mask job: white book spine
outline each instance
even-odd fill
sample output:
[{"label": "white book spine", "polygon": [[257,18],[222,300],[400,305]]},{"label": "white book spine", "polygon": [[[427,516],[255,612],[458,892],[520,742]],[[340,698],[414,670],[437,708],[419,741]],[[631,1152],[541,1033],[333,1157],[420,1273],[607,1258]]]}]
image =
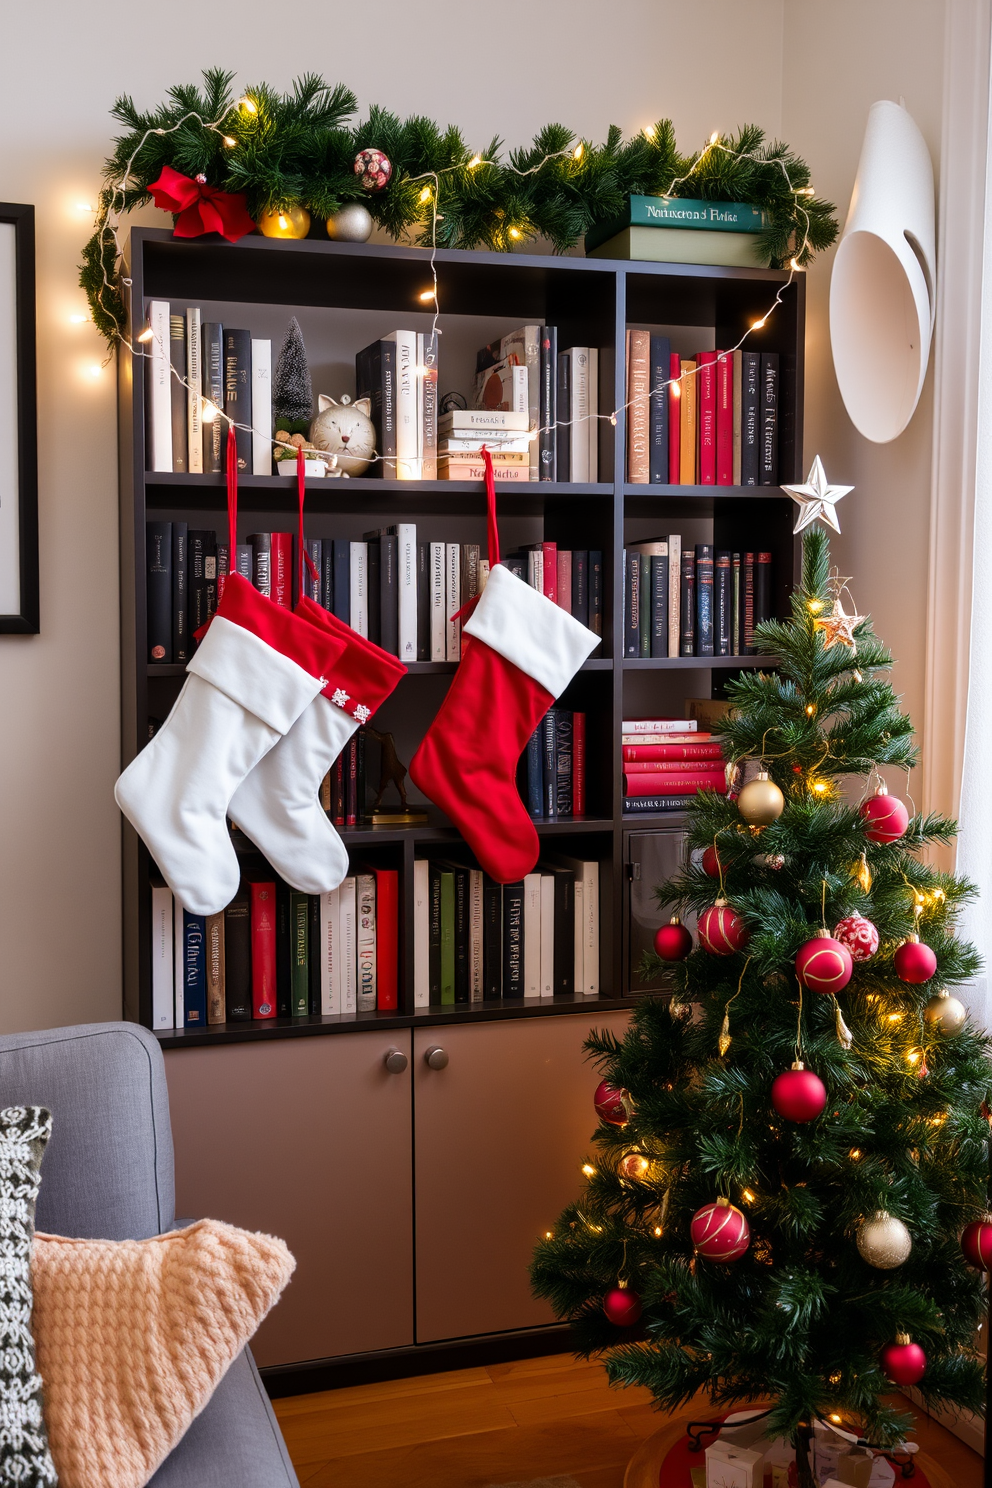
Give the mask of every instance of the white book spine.
[{"label": "white book spine", "polygon": [[598,388],[598,348],[590,348],[588,352],[588,374],[587,379],[588,401],[588,480],[594,483],[598,481],[599,456],[599,422],[598,413],[599,409]]},{"label": "white book spine", "polygon": [[669,657],[678,657],[680,649],[680,595],[681,573],[681,534],[672,534],[668,538],[669,572]]},{"label": "white book spine", "polygon": [[252,474],[268,476],[272,474],[272,442],[271,365],[271,339],[253,339],[251,343],[252,413]]},{"label": "white book spine", "polygon": [[540,593],[544,591],[544,555],[542,550],[530,550],[527,555],[528,565],[528,583]]},{"label": "white book spine", "polygon": [[460,662],[461,641],[461,621],[450,618],[461,608],[461,545],[448,543],[446,548],[445,603],[445,633],[446,661]]},{"label": "white book spine", "polygon": [[478,593],[479,592],[480,597],[484,590],[490,574],[490,563],[488,559],[480,559],[479,564]]},{"label": "white book spine", "polygon": [[321,1014],[327,1016],[339,1015],[341,1010],[340,921],[340,889],[335,889],[321,894],[320,899],[321,969]]},{"label": "white book spine", "polygon": [[174,901],[174,1026],[178,1029],[185,1027],[185,1000],[184,929],[183,908],[177,897]]},{"label": "white book spine", "polygon": [[540,997],[552,997],[554,993],[554,897],[555,883],[553,874],[542,874],[541,879],[541,922],[540,945]]},{"label": "white book spine", "polygon": [[571,467],[570,478],[573,483],[586,483],[589,479],[589,446],[587,422],[588,408],[588,348],[574,347],[568,351],[571,362],[571,414],[570,439]]},{"label": "white book spine", "polygon": [[483,968],[483,875],[481,869],[469,869],[469,933],[470,963],[470,995],[469,999],[471,1003],[482,1002],[484,991]]},{"label": "white book spine", "polygon": [[527,414],[503,410],[469,409],[454,411],[448,414],[442,414],[439,419],[439,435],[452,435],[465,438],[471,431],[503,431],[526,435],[528,425]]},{"label": "white book spine", "polygon": [[417,545],[415,524],[397,524],[398,570],[399,583],[398,602],[399,659],[405,663],[415,662],[417,658]]},{"label": "white book spine", "polygon": [[524,964],[523,997],[541,997],[541,973],[542,877],[538,872],[524,876],[523,919],[523,958]]},{"label": "white book spine", "polygon": [[431,541],[430,546],[430,579],[431,585],[430,608],[430,659],[434,662],[447,660],[447,649],[445,611],[446,577],[446,543]]},{"label": "white book spine", "polygon": [[154,472],[173,472],[171,395],[170,306],[168,301],[151,300],[148,313],[151,333],[146,374],[148,379],[149,433],[149,468]]},{"label": "white book spine", "polygon": [[357,1011],[373,1011],[376,1007],[377,980],[376,975],[376,899],[374,874],[359,874],[355,878],[357,910]]},{"label": "white book spine", "polygon": [[529,421],[528,376],[527,366],[514,366],[511,373],[512,397],[512,411],[521,414],[527,415]]},{"label": "white book spine", "polygon": [[201,314],[199,307],[188,307],[186,312],[187,398],[188,469],[191,474],[202,473],[203,467]]},{"label": "white book spine", "polygon": [[152,917],[151,938],[152,960],[152,1020],[154,1029],[170,1029],[174,1027],[174,917],[172,892],[166,887],[152,887]]},{"label": "white book spine", "polygon": [[428,859],[416,859],[414,867],[414,1007],[429,1007],[429,877],[430,867]]},{"label": "white book spine", "polygon": [[357,934],[356,911],[356,881],[354,877],[348,877],[339,885],[340,922],[341,1014],[354,1014],[357,1007]]},{"label": "white book spine", "polygon": [[576,874],[574,882],[573,947],[574,947],[573,964],[573,988],[576,993],[581,993],[584,988],[584,880]]},{"label": "white book spine", "polygon": [[367,638],[369,631],[367,576],[368,546],[365,541],[351,541],[350,546],[350,626],[359,635]]},{"label": "white book spine", "polygon": [[419,475],[420,386],[417,371],[417,332],[398,330],[386,338],[396,343],[396,462],[398,479],[416,480]]},{"label": "white book spine", "polygon": [[599,862],[584,862],[583,899],[584,944],[583,950],[584,970],[582,991],[586,994],[599,995]]}]

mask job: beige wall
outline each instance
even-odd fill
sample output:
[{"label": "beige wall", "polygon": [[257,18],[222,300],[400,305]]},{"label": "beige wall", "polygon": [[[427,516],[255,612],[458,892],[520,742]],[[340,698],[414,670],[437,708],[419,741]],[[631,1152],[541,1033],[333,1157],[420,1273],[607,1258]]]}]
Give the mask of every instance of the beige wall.
[{"label": "beige wall", "polygon": [[[761,0],[744,6],[739,0],[621,0],[613,5],[505,0],[499,11],[446,0],[429,10],[398,3],[330,7],[303,0],[277,19],[270,5],[244,0],[233,29],[227,11],[175,0],[160,14],[111,0],[83,9],[60,3],[10,7],[4,21],[5,87],[0,96],[0,199],[33,202],[38,212],[41,447],[42,635],[0,641],[0,1031],[116,1016],[120,1006],[119,823],[111,792],[118,759],[116,472],[112,370],[93,376],[104,349],[90,326],[69,323],[84,307],[74,270],[90,219],[77,205],[92,200],[111,131],[107,109],[120,91],[151,107],[171,83],[193,79],[192,61],[236,67],[243,84],[263,78],[285,87],[296,71],[313,68],[353,86],[363,106],[375,99],[403,113],[422,111],[457,122],[481,146],[495,133],[514,144],[553,118],[595,138],[613,121],[628,131],[667,113],[687,143],[751,119],[784,136],[813,162],[817,187],[846,204],[868,105],[877,97],[903,94],[934,147],[937,143],[942,5],[936,0]],[[827,268],[814,270],[807,451],[820,450],[835,478],[860,484],[847,506],[842,561],[859,574],[857,594],[901,652],[899,678],[917,712],[922,676],[929,441],[925,408],[895,447],[874,451],[855,436],[839,406],[828,360],[822,309]],[[885,536],[903,556],[901,575],[889,557],[868,566],[865,552]]]}]

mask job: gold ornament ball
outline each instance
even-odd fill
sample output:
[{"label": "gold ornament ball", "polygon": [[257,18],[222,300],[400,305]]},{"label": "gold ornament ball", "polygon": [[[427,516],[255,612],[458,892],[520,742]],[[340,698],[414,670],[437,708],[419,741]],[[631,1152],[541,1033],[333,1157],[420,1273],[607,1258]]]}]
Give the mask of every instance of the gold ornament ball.
[{"label": "gold ornament ball", "polygon": [[966,1007],[955,997],[951,996],[947,990],[943,989],[928,1001],[924,1009],[924,1016],[928,1024],[946,1034],[953,1034],[960,1030],[967,1015]]},{"label": "gold ornament ball", "polygon": [[308,235],[310,224],[310,213],[301,205],[295,205],[261,213],[257,221],[258,230],[266,237],[280,239],[303,239]]},{"label": "gold ornament ball", "polygon": [[901,1220],[885,1211],[879,1210],[862,1224],[857,1235],[857,1247],[863,1259],[876,1269],[891,1270],[904,1263],[912,1250],[912,1240],[908,1230]]},{"label": "gold ornament ball", "polygon": [[763,826],[771,824],[782,814],[785,804],[785,798],[778,785],[773,782],[764,770],[742,788],[737,803],[740,813],[750,825]]}]

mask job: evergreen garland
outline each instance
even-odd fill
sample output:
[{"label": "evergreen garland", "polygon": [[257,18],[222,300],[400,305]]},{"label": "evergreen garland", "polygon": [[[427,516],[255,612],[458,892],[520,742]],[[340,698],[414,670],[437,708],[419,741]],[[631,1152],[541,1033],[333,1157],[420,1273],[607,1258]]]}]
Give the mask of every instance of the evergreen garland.
[{"label": "evergreen garland", "polygon": [[[511,150],[504,164],[499,138],[474,155],[455,126],[443,128],[422,115],[404,120],[375,105],[363,122],[351,124],[358,103],[352,91],[308,73],[285,95],[264,84],[233,93],[233,72],[210,68],[203,73],[203,86],[177,85],[157,109],[142,113],[128,95],[117,99],[111,116],[125,127],[105,165],[96,230],[84,250],[80,278],[98,328],[113,344],[125,322],[112,220],[151,199],[148,188],[166,164],[192,179],[202,173],[213,187],[245,194],[250,215],[302,205],[314,218],[313,232],[322,235],[324,221],[349,202],[362,202],[380,228],[396,238],[411,231],[422,246],[431,245],[436,195],[436,234],[439,247],[505,251],[526,240],[544,236],[559,253],[572,247],[594,223],[619,216],[630,193],[745,202],[765,210],[769,225],[760,240],[760,250],[773,268],[794,260],[801,267],[834,241],[838,231],[833,205],[809,194],[809,167],[783,144],[769,141],[755,125],[689,156],[679,153],[671,120],[663,120],[627,141],[614,125],[601,146],[579,138],[563,124],[547,124],[528,147]],[[367,148],[382,150],[393,164],[392,178],[381,193],[364,192],[352,168],[357,151]]]}]

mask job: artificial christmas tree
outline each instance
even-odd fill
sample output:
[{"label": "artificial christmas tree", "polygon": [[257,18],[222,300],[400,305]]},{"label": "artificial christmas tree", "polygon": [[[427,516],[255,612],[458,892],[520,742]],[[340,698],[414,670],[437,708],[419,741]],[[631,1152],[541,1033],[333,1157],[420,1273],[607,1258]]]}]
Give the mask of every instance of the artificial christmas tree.
[{"label": "artificial christmas tree", "polygon": [[[877,832],[877,811],[860,812],[859,797],[874,788],[878,765],[910,767],[916,759],[910,723],[881,673],[891,661],[864,618],[846,644],[831,644],[817,621],[843,586],[829,575],[826,535],[815,528],[805,538],[802,583],[792,599],[792,621],[760,625],[755,641],[777,670],[744,674],[726,688],[735,708],[718,726],[729,761],[759,760],[784,796],[784,810],[762,827],[747,822],[732,796],[701,794],[689,814],[687,867],[656,892],[662,906],[713,916],[715,866],[721,895],[744,933],[714,954],[700,923],[700,945],[681,963],[645,955],[645,974],[669,973],[672,997],[644,997],[623,1040],[594,1034],[588,1045],[608,1085],[624,1093],[624,1125],[600,1124],[585,1191],[537,1249],[533,1269],[534,1289],[572,1322],[579,1352],[602,1352],[611,1382],[647,1385],[669,1409],[706,1390],[716,1417],[745,1401],[774,1400],[766,1431],[794,1443],[799,1488],[814,1488],[810,1432],[828,1417],[872,1443],[894,1443],[910,1422],[885,1396],[911,1376],[927,1401],[982,1412],[985,1380],[974,1342],[983,1307],[982,1280],[961,1253],[961,1230],[986,1216],[989,1152],[990,1041],[972,1025],[926,1012],[939,990],[966,982],[979,967],[976,952],[953,935],[955,912],[972,888],[924,862],[921,850],[952,838],[956,824],[936,815],[914,816],[898,834]],[[924,983],[901,980],[892,962],[911,935],[933,951],[936,971]],[[643,1308],[636,1330],[612,1325],[602,1300],[622,1283]],[[782,1101],[785,1073],[823,1082],[826,1104]],[[854,917],[870,922],[879,939],[860,934],[855,957],[832,933]]]},{"label": "artificial christmas tree", "polygon": [[308,434],[313,412],[312,384],[303,337],[297,318],[293,316],[289,322],[286,335],[276,363],[272,384],[272,399],[275,428],[291,433]]}]

